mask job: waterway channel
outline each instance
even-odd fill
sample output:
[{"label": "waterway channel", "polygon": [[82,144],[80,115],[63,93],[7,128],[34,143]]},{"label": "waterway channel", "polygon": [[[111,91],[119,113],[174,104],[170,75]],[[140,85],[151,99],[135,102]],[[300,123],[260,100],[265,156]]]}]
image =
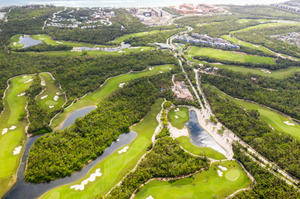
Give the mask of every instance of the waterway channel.
[{"label": "waterway channel", "polygon": [[[92,168],[104,159],[116,151],[117,149],[130,143],[137,137],[137,133],[132,131],[128,133],[124,133],[119,136],[118,139],[105,149],[104,153],[95,160],[91,162],[87,165],[83,167],[81,171],[74,172],[70,177],[68,177],[57,179],[48,183],[46,182],[37,184],[25,182],[24,177],[25,164],[27,160],[30,149],[34,142],[43,135],[35,136],[27,139],[25,146],[25,148],[20,166],[18,170],[18,174],[17,181],[14,185],[4,197],[4,199],[32,199],[36,198],[40,196],[46,192],[56,187],[66,184],[72,183],[80,179],[86,175]],[[79,117],[83,116],[91,111],[95,109],[95,106],[90,106],[85,108],[75,111],[65,120],[63,127],[65,128],[70,125]]]},{"label": "waterway channel", "polygon": [[190,136],[189,137],[192,144],[199,147],[209,147],[225,155],[226,155],[226,151],[219,145],[207,131],[205,131],[203,127],[199,124],[196,112],[194,111],[189,111],[189,121],[185,123],[185,126],[188,128]]}]

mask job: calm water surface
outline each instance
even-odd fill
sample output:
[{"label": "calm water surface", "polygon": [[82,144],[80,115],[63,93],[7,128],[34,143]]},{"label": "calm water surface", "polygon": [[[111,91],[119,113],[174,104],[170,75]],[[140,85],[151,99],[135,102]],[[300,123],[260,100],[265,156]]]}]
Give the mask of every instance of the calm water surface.
[{"label": "calm water surface", "polygon": [[185,123],[185,125],[189,130],[190,136],[190,140],[193,145],[200,147],[210,147],[215,150],[225,155],[227,153],[226,152],[213,138],[209,133],[204,130],[202,126],[198,123],[197,115],[195,111],[189,111],[189,121]]},{"label": "calm water surface", "polygon": [[27,36],[23,37],[22,35],[20,38],[19,44],[20,43],[25,45],[21,48],[26,48],[32,46],[37,45],[41,43],[42,43],[42,41],[33,39],[31,37]]}]

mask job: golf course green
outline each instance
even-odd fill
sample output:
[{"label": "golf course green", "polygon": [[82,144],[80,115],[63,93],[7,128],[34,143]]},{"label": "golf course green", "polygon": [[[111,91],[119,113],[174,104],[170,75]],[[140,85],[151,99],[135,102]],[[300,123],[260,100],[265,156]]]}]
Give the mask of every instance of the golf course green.
[{"label": "golf course green", "polygon": [[137,37],[142,36],[149,35],[161,32],[158,30],[153,30],[155,31],[145,32],[141,32],[129,34],[119,37],[112,41],[110,42],[114,43],[118,43],[118,44],[129,38],[133,37]]},{"label": "golf course green", "polygon": [[217,49],[209,48],[205,48],[192,46],[187,50],[188,56],[188,57],[197,56],[208,56],[214,58],[226,60],[230,61],[245,62],[262,63],[271,64],[275,64],[275,62],[273,58],[269,57],[264,57],[251,55],[247,55],[243,53],[240,53],[232,51],[226,51]]},{"label": "golf course green", "polygon": [[105,84],[99,89],[81,99],[68,108],[65,109],[63,113],[59,114],[53,121],[51,125],[51,127],[55,128],[59,127],[60,123],[61,125],[65,119],[74,111],[78,109],[83,108],[87,106],[97,105],[98,103],[111,93],[119,88],[119,84],[125,82],[131,81],[131,80],[145,76],[149,76],[157,74],[159,74],[160,71],[165,72],[171,70],[169,69],[175,67],[172,65],[162,65],[160,66],[155,66],[153,70],[148,69],[144,71],[140,72],[132,72],[128,74],[124,74],[119,76],[113,77],[107,80]]},{"label": "golf course green", "polygon": [[[229,96],[222,93],[217,89],[215,87],[209,86],[210,89],[218,92],[219,95],[226,98],[231,100],[247,109],[251,109],[258,110],[260,114],[260,118],[267,123],[272,126],[275,130],[288,134],[292,136],[299,141],[300,141],[300,125],[299,125],[283,115],[264,106],[254,103],[248,102],[241,100],[235,99]],[[290,123],[294,124],[294,126],[288,125],[283,122],[287,121]]]},{"label": "golf course green", "polygon": [[190,141],[189,137],[185,136],[181,136],[181,137],[175,139],[178,140],[181,146],[187,151],[196,155],[199,155],[208,157],[213,159],[218,160],[226,159],[225,155],[209,147],[198,147],[192,144]]},{"label": "golf course green", "polygon": [[[210,198],[224,198],[230,195],[240,189],[249,187],[251,181],[240,165],[234,161],[225,161],[221,162],[213,163],[211,167],[207,171],[203,171],[190,177],[177,180],[167,181],[162,181],[154,180],[145,185],[146,186],[141,187],[134,198],[137,199],[144,199],[150,196],[156,199],[172,199],[180,197],[181,198],[199,198],[203,199]],[[230,172],[229,176],[233,176],[231,173],[233,171],[238,171],[241,175],[233,181],[229,180],[225,176]],[[216,165],[221,165],[227,168],[227,171],[223,171],[223,176],[221,177],[218,175],[217,170],[222,170]]]},{"label": "golf course green", "polygon": [[[179,111],[176,111],[177,108],[173,108],[169,111],[168,116],[168,118],[173,127],[175,127],[179,129],[183,129],[184,127],[184,123],[188,121],[189,120],[188,109],[189,108],[183,107],[178,107]],[[179,118],[176,118],[177,117]]]},{"label": "golf course green", "polygon": [[[23,152],[25,142],[27,137],[26,135],[25,128],[28,123],[25,118],[27,114],[25,109],[27,97],[24,95],[25,90],[29,88],[32,82],[28,81],[33,77],[30,75],[18,76],[11,79],[9,83],[9,88],[6,90],[4,100],[5,109],[2,113],[0,117],[0,188],[0,197],[13,185],[16,180],[16,173],[19,166],[21,157]],[[16,147],[21,147],[20,152],[14,155],[13,153],[16,149]]]},{"label": "golf course green", "polygon": [[[94,198],[105,194],[123,178],[128,172],[134,168],[138,161],[143,155],[147,150],[148,146],[152,143],[151,139],[155,130],[158,125],[158,121],[156,119],[157,114],[161,111],[161,105],[164,100],[159,98],[152,107],[146,116],[137,124],[132,126],[130,129],[134,131],[138,134],[134,141],[128,145],[129,147],[128,151],[120,155],[117,151],[112,154],[99,163],[82,179],[76,182],[56,188],[48,192],[40,198],[49,199],[65,199],[90,198]],[[74,189],[70,189],[70,186],[76,184],[81,183],[85,179],[89,177],[91,173],[94,173],[97,168],[100,168],[103,175],[99,177],[93,182],[89,182],[85,187],[84,191],[75,191]]]},{"label": "golf course green", "polygon": [[19,39],[21,35],[22,37],[22,34],[18,34],[18,35],[13,36],[10,41],[11,41],[10,45],[7,47],[11,47],[13,49],[18,49],[24,46],[23,44],[17,42],[21,41],[19,40],[21,39]]},{"label": "golf course green", "polygon": [[[54,106],[52,109],[54,109],[62,106],[65,102],[65,94],[63,94],[59,87],[55,84],[56,80],[53,80],[50,74],[48,73],[39,73],[40,77],[44,79],[46,86],[45,85],[46,90],[44,92],[37,96],[36,100],[39,106],[43,107],[43,108],[51,110],[51,108],[48,106]],[[54,98],[56,95],[58,98],[55,102]]]}]

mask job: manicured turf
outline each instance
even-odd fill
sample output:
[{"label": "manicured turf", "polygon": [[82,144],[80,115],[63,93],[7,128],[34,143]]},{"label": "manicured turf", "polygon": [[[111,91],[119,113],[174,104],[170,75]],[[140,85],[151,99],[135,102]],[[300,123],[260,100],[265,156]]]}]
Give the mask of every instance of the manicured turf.
[{"label": "manicured turf", "polygon": [[240,177],[240,173],[239,170],[231,170],[226,173],[226,178],[231,181],[235,181]]},{"label": "manicured turf", "polygon": [[225,155],[216,151],[209,147],[198,147],[194,145],[191,143],[189,138],[185,136],[182,136],[178,138],[177,139],[175,139],[179,141],[181,146],[186,150],[196,155],[199,155],[208,157],[213,159],[218,160],[226,159]]},{"label": "manicured turf", "polygon": [[129,34],[119,37],[112,41],[112,43],[120,43],[129,38],[133,37],[137,37],[141,36],[154,34],[159,32],[161,31],[156,30],[154,31],[146,32],[142,32]]},{"label": "manicured turf", "polygon": [[153,70],[148,70],[141,72],[135,72],[128,74],[126,74],[111,78],[99,89],[92,93],[86,96],[77,102],[75,103],[70,107],[66,109],[65,109],[63,113],[58,115],[53,121],[51,127],[55,128],[56,127],[60,124],[74,111],[81,108],[88,106],[96,105],[101,101],[107,96],[119,88],[119,84],[123,82],[127,82],[131,80],[145,76],[149,76],[157,74],[159,74],[159,71],[167,72],[169,69],[175,67],[172,65],[163,65],[159,66],[155,66]]},{"label": "manicured turf", "polygon": [[[42,34],[40,35],[32,35],[31,38],[38,40],[40,40],[47,44],[52,45],[65,45],[75,47],[88,47],[92,48],[96,45],[98,47],[107,47],[109,46],[104,46],[88,43],[75,42],[63,41],[58,41],[52,40],[52,38],[51,37],[47,35]],[[111,46],[109,47],[113,47],[115,46]]]},{"label": "manicured turf", "polygon": [[[128,172],[134,168],[138,161],[143,155],[152,141],[151,139],[156,128],[159,122],[156,119],[157,114],[161,111],[161,105],[164,100],[162,99],[158,99],[149,112],[142,121],[130,128],[134,131],[138,133],[138,135],[133,142],[129,144],[129,148],[127,152],[121,155],[117,153],[117,151],[99,163],[82,179],[74,183],[67,185],[62,186],[54,189],[45,194],[42,198],[51,199],[63,199],[90,198],[94,198],[101,195],[105,194],[125,176]],[[75,191],[74,189],[70,189],[70,185],[81,183],[83,179],[85,179],[98,168],[100,168],[103,175],[101,177],[97,177],[95,181],[91,183],[91,182],[88,183],[83,191]]]},{"label": "manicured turf", "polygon": [[250,55],[246,55],[231,51],[226,51],[217,49],[209,48],[201,48],[193,46],[191,46],[187,52],[188,53],[188,57],[191,57],[195,55],[204,56],[209,56],[209,57],[221,59],[231,61],[244,62],[263,63],[275,64],[275,60],[274,62],[273,58],[267,57],[263,57]]},{"label": "manicured turf", "polygon": [[[0,117],[0,188],[0,197],[9,189],[16,178],[16,171],[19,165],[23,150],[26,139],[25,131],[25,127],[27,124],[27,120],[18,120],[22,114],[26,114],[25,107],[27,98],[26,96],[16,97],[30,87],[31,83],[23,83],[28,80],[33,76],[27,75],[27,77],[19,76],[11,79],[9,89],[6,91],[4,101],[5,107],[4,111]],[[7,130],[9,131],[2,136],[2,131],[5,127],[9,129],[12,125],[16,126],[17,128],[13,130]],[[21,152],[17,155],[13,155],[14,148],[22,146]]]},{"label": "manicured turf", "polygon": [[[154,180],[139,189],[139,190],[134,198],[137,199],[144,199],[147,197],[152,196],[156,199],[166,199],[183,198],[181,199],[190,198],[204,199],[207,198],[224,198],[230,195],[236,191],[243,188],[247,188],[250,184],[250,180],[247,175],[239,164],[234,161],[227,161],[225,162],[219,162],[212,164],[209,170],[196,174],[192,177],[171,181],[162,181]],[[231,181],[225,178],[226,173],[230,172],[232,170],[238,170],[241,174],[239,178],[235,181]],[[218,164],[227,167],[228,171],[223,172],[223,176],[221,177],[218,176],[217,170],[221,170],[216,166]]]},{"label": "manicured turf", "polygon": [[[56,80],[53,80],[49,73],[40,73],[39,75],[45,80],[46,86],[46,90],[41,94],[37,96],[36,100],[39,105],[44,108],[51,110],[49,107],[50,106],[54,105],[54,108],[51,108],[54,109],[60,107],[65,103],[65,96],[64,94],[60,95],[56,95],[59,97],[57,101],[56,101],[53,99],[57,92],[62,92],[57,85],[55,85]],[[41,99],[41,97],[45,96],[48,95],[48,97],[44,99]]]},{"label": "manicured turf", "polygon": [[[179,107],[179,109],[180,111],[175,112],[175,110],[174,108],[170,110],[170,112],[168,114],[168,118],[173,127],[175,127],[179,129],[183,129],[184,127],[184,123],[188,121],[189,120],[188,109],[189,108],[183,107]],[[177,117],[179,118],[175,118],[175,115],[179,116]]]},{"label": "manicured turf", "polygon": [[[244,107],[249,110],[250,109],[254,109],[259,111],[261,119],[271,125],[275,130],[288,134],[292,136],[296,139],[300,141],[300,125],[297,124],[292,121],[286,117],[275,111],[269,109],[261,105],[254,103],[244,101],[235,99],[224,94],[220,92],[215,88],[211,86],[209,86],[209,88],[218,92],[220,96],[227,98]],[[291,123],[295,124],[295,126],[289,126],[282,122],[287,121]]]},{"label": "manicured turf", "polygon": [[[135,49],[125,48],[127,49],[122,49],[123,52],[118,51],[112,52],[94,50],[90,51],[86,51],[90,56],[99,55],[120,55],[120,56],[124,54],[128,54],[132,52],[136,52],[134,53],[141,52],[143,48],[143,52],[144,51],[152,50],[154,48],[152,47],[140,47],[142,48]],[[54,56],[78,56],[82,55],[82,52],[61,51],[52,51],[50,52],[40,52],[40,54],[44,54]],[[30,54],[36,54],[39,52],[24,52]]]},{"label": "manicured turf", "polygon": [[19,40],[21,39],[19,39],[21,35],[22,37],[22,34],[18,34],[18,35],[13,36],[10,41],[11,42],[9,46],[10,47],[13,49],[18,49],[24,46],[23,44],[17,42],[21,41]]}]

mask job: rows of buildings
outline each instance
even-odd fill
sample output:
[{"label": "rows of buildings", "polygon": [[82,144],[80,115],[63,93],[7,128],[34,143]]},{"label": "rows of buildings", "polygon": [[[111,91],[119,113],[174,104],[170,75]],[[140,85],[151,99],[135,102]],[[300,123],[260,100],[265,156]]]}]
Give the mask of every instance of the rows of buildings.
[{"label": "rows of buildings", "polygon": [[300,12],[300,7],[291,6],[283,4],[270,4],[273,6],[278,7],[284,9],[285,9],[296,12]]},{"label": "rows of buildings", "polygon": [[227,48],[236,49],[236,50],[240,48],[240,46],[236,44],[232,44],[228,41],[220,38],[216,38],[210,37],[206,35],[201,35],[197,33],[191,33],[191,37],[189,36],[177,36],[173,39],[176,39],[183,42],[187,42],[193,44],[201,44],[208,45],[216,47]]},{"label": "rows of buildings", "polygon": [[282,41],[290,43],[290,44],[300,46],[300,33],[298,32],[291,32],[293,33],[289,33],[285,35],[274,35],[270,37],[276,38]]},{"label": "rows of buildings", "polygon": [[169,6],[169,8],[174,10],[182,14],[202,14],[219,13],[223,13],[227,11],[223,9],[223,8],[215,6],[204,4],[200,4],[196,5],[184,3],[184,4],[177,6]]}]

